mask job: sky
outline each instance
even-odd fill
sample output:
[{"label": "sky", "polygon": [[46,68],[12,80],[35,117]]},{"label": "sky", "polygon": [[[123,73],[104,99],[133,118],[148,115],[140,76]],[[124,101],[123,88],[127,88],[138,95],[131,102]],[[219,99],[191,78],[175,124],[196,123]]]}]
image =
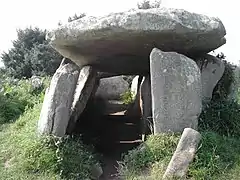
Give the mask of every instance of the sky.
[{"label": "sky", "polygon": [[[16,39],[16,29],[30,27],[38,27],[44,29],[50,29],[56,27],[59,21],[66,22],[69,16],[84,12],[90,15],[96,16],[101,15],[105,15],[109,13],[116,12],[125,11],[129,9],[134,8],[139,0],[66,0],[9,0],[5,1],[1,1],[0,4],[1,9],[0,14],[0,21],[2,25],[0,29],[0,53],[9,49],[12,45],[12,40]],[[223,52],[227,57],[228,61],[238,64],[240,59],[240,55],[238,55],[238,52],[240,45],[236,43],[240,41],[240,35],[239,31],[240,27],[240,13],[238,0],[230,0],[228,1],[218,0],[162,0],[162,7],[168,7],[184,9],[189,11],[216,17],[219,17],[222,21],[226,29],[227,33],[226,37],[227,43],[215,51],[218,52]]]}]

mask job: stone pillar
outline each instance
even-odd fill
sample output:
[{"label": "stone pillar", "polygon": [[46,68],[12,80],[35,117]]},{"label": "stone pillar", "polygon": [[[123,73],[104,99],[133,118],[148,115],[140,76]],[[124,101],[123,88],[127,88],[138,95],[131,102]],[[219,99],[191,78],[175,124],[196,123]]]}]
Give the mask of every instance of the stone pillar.
[{"label": "stone pillar", "polygon": [[152,105],[151,88],[150,75],[146,76],[145,76],[141,84],[140,89],[140,106],[142,110],[141,109],[142,117],[142,132],[144,135],[148,135],[152,133],[153,133],[153,129],[152,114]]},{"label": "stone pillar", "polygon": [[176,178],[184,178],[184,180],[187,173],[188,168],[190,164],[193,160],[199,144],[201,137],[200,133],[190,128],[185,128],[183,132],[180,140],[177,147],[175,152],[171,160],[163,177],[163,179]]},{"label": "stone pillar", "polygon": [[150,55],[150,64],[151,82],[152,104],[152,108],[154,128],[154,133],[171,132],[182,132],[184,128],[189,127],[197,130],[198,122],[198,117],[200,114],[202,109],[201,86],[201,77],[200,70],[195,62],[191,59],[183,55],[173,52],[164,52],[154,47]]},{"label": "stone pillar", "polygon": [[64,58],[60,66],[56,71],[51,81],[50,86],[46,91],[38,125],[38,133],[41,134],[47,134],[45,135],[52,134],[61,137],[65,135],[67,127],[69,122],[71,110],[72,103],[75,90],[79,74],[79,67],[73,63],[69,62],[69,60]]},{"label": "stone pillar", "polygon": [[213,91],[215,87],[223,75],[225,68],[223,61],[213,56],[207,54],[196,58],[196,60],[197,64],[201,71],[202,92],[202,99],[204,104],[208,104],[211,101],[212,97]]},{"label": "stone pillar", "polygon": [[67,130],[68,133],[71,133],[74,128],[77,121],[85,108],[90,97],[94,89],[96,88],[97,84],[96,75],[97,77],[97,72],[90,66],[84,66],[80,71],[74,95],[73,103],[72,103],[70,119]]}]

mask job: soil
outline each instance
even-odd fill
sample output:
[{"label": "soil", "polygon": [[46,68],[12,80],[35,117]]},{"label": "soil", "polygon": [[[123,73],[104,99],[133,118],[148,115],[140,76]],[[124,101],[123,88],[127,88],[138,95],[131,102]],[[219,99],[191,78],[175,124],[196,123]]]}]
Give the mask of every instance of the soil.
[{"label": "soil", "polygon": [[118,161],[122,160],[122,155],[137,146],[141,143],[140,133],[140,128],[139,117],[127,116],[120,113],[112,115],[106,115],[100,116],[93,118],[88,118],[88,121],[83,122],[78,126],[82,129],[78,129],[79,133],[83,134],[83,139],[86,144],[94,144],[95,148],[98,153],[102,154],[101,162],[103,170],[103,174],[100,178],[100,180],[122,180],[118,175]]}]

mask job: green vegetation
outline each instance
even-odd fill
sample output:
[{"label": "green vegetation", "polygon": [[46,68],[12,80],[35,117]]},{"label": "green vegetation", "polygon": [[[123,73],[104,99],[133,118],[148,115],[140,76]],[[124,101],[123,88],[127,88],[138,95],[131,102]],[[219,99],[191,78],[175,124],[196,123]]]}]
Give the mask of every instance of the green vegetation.
[{"label": "green vegetation", "polygon": [[155,163],[160,162],[167,166],[168,161],[170,160],[172,155],[176,148],[179,137],[180,136],[174,135],[165,135],[162,134],[158,135],[152,135],[148,137],[147,141],[134,150],[130,150],[128,154],[124,155],[120,170],[120,175],[124,177],[124,179],[138,179],[146,175],[141,173],[142,172],[146,173]]},{"label": "green vegetation", "polygon": [[[214,180],[223,179],[231,179],[236,180],[239,178],[240,166],[240,156],[239,152],[240,150],[239,137],[235,138],[232,137],[222,136],[212,131],[206,132],[202,132],[202,140],[197,154],[194,161],[190,166],[188,174],[188,178],[199,180],[210,179],[216,179]],[[147,179],[152,180],[159,179],[159,177],[162,177],[170,160],[172,155],[176,148],[178,140],[180,136],[166,135],[155,135],[148,138],[146,142],[136,149],[132,150],[126,155],[124,157],[123,163],[121,164],[120,173],[121,176],[128,180],[141,180]]]},{"label": "green vegetation", "polygon": [[29,78],[34,75],[53,75],[53,74],[61,63],[62,56],[53,49],[45,39],[46,34],[46,30],[41,30],[38,28],[27,28],[22,30],[21,29],[17,30],[17,39],[13,41],[13,46],[8,52],[4,52],[1,56],[2,59],[7,72],[12,76],[19,78]]},{"label": "green vegetation", "polygon": [[27,108],[33,107],[36,104],[43,101],[44,96],[44,92],[50,80],[50,77],[40,78],[39,79],[40,86],[38,87],[34,87],[33,81],[31,79],[25,80],[18,80],[10,77],[4,76],[0,80],[0,113],[0,125],[6,123],[14,122],[25,110]]},{"label": "green vegetation", "polygon": [[[36,133],[37,125],[46,88],[49,84],[51,78],[46,75],[52,75],[60,64],[62,58],[49,44],[45,39],[47,31],[36,28],[28,28],[26,29],[17,31],[17,39],[13,43],[13,48],[1,55],[6,69],[0,69],[0,180],[53,180],[60,179],[65,180],[90,179],[93,166],[98,165],[97,155],[93,153],[93,148],[85,145],[82,142],[81,136],[66,136],[62,138],[51,136],[46,137],[40,136]],[[223,76],[215,88],[213,94],[213,100],[204,110],[200,116],[199,129],[202,135],[202,139],[194,161],[190,166],[187,175],[187,179],[200,180],[221,180],[230,179],[235,180],[239,179],[240,173],[240,106],[238,100],[227,100],[230,92],[230,86],[234,80],[233,71],[235,67],[226,61],[224,54],[219,54],[217,57],[223,60],[226,68]],[[119,173],[124,179],[131,180],[151,180],[160,179],[164,172],[176,148],[180,135],[176,134],[166,135],[160,134],[147,137],[147,141],[143,143],[138,147],[123,155],[123,160],[120,164]],[[145,0],[137,5],[139,9],[147,9],[160,7],[161,1],[152,2]],[[130,90],[121,95],[122,101],[126,104],[131,104],[133,101],[133,96]],[[69,17],[69,22],[82,18],[85,14],[76,14],[72,17]],[[40,78],[30,78],[34,75],[42,76]]]},{"label": "green vegetation", "polygon": [[211,130],[219,134],[220,135],[231,136],[240,137],[240,106],[236,101],[228,100],[230,101],[222,100],[218,100],[216,101],[212,101],[203,111],[200,117],[199,122],[199,127],[201,131]]},{"label": "green vegetation", "polygon": [[145,0],[141,1],[141,2],[137,4],[138,9],[147,9],[156,8],[160,8],[161,4],[161,0],[149,1],[151,0]]},{"label": "green vegetation", "polygon": [[49,82],[49,78],[41,78],[42,86],[33,88],[32,84],[30,79],[26,80],[15,80],[11,78],[7,78],[1,82],[2,86],[2,90],[0,94],[1,99],[0,104],[0,115],[1,119],[0,124],[0,170],[0,179],[4,180],[17,179],[22,180],[29,179],[39,179],[43,180],[56,179],[86,179],[90,177],[93,165],[97,164],[95,156],[92,152],[92,148],[84,146],[80,136],[67,136],[63,138],[51,137],[39,137],[36,132],[36,126],[39,117],[45,89]]},{"label": "green vegetation", "polygon": [[128,104],[126,105],[133,103],[134,101],[133,95],[131,91],[132,90],[128,90],[124,93],[120,95],[122,96],[120,97],[122,102],[125,104]]},{"label": "green vegetation", "polygon": [[78,15],[75,13],[73,16],[68,18],[68,22],[71,22],[82,18],[86,16],[86,13],[82,13]]},{"label": "green vegetation", "polygon": [[[240,173],[240,118],[240,105],[237,99],[228,99],[231,83],[235,81],[233,74],[234,66],[226,61],[224,55],[220,53],[217,57],[223,60],[226,68],[223,76],[215,88],[212,101],[208,104],[201,114],[199,124],[199,130],[202,135],[202,139],[197,153],[193,163],[190,165],[187,177],[188,179],[201,180],[213,179],[214,180],[223,180],[227,179],[238,180]],[[136,149],[128,152],[124,157],[119,170],[121,176],[128,180],[154,180],[162,177],[170,160],[172,155],[175,150],[180,136],[174,135],[153,135],[148,137],[146,142]]]}]

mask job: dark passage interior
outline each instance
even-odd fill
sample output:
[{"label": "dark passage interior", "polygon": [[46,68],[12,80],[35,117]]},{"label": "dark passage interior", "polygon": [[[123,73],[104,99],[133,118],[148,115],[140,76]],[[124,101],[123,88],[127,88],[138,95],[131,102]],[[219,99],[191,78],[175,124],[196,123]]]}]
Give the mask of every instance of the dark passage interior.
[{"label": "dark passage interior", "polygon": [[[103,176],[100,178],[103,180],[115,180],[119,178],[113,176],[117,174],[117,165],[118,167],[117,161],[121,160],[122,154],[132,149],[137,146],[141,143],[140,128],[140,116],[131,114],[125,115],[123,110],[119,112],[113,113],[109,113],[103,114],[102,112],[106,105],[104,103],[101,99],[90,99],[90,100],[80,118],[82,120],[79,120],[73,133],[82,134],[84,144],[94,145],[97,152],[103,155],[101,160],[103,171]],[[111,106],[114,107],[114,105]]]}]

